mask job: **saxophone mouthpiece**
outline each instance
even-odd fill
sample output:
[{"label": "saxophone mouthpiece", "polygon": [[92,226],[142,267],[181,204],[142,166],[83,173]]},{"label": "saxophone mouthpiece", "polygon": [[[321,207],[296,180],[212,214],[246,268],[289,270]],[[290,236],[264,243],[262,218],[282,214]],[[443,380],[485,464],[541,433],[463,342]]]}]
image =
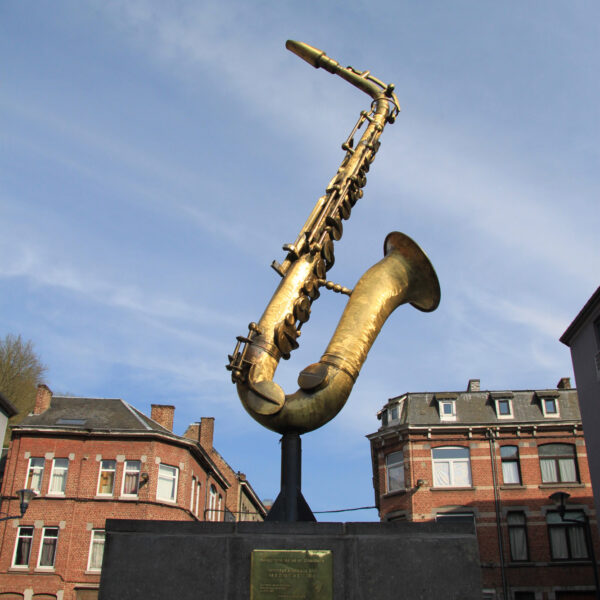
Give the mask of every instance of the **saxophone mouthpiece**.
[{"label": "saxophone mouthpiece", "polygon": [[305,43],[292,40],[288,40],[286,43],[286,48],[297,55],[316,68],[322,67],[332,73],[335,73],[335,68],[340,66],[337,62],[327,56],[325,52]]}]

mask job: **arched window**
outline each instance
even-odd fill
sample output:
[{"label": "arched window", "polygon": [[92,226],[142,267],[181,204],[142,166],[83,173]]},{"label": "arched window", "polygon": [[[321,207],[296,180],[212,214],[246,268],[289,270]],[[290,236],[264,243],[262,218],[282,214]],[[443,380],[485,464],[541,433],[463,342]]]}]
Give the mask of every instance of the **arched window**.
[{"label": "arched window", "polygon": [[541,477],[543,483],[551,483],[578,482],[578,477],[575,446],[568,444],[546,444],[538,447],[538,451],[540,462]]},{"label": "arched window", "polygon": [[222,503],[223,499],[221,494],[219,494],[218,499],[217,511],[216,520],[219,521],[223,520]]},{"label": "arched window", "polygon": [[216,515],[215,511],[217,498],[217,492],[215,486],[211,484],[209,491],[209,503],[208,520],[213,521],[215,520],[215,515]]},{"label": "arched window", "polygon": [[388,454],[386,457],[386,474],[387,492],[391,492],[405,489],[404,466],[403,451],[398,451]]},{"label": "arched window", "polygon": [[432,448],[432,455],[433,477],[434,487],[472,487],[469,448],[452,446]]}]

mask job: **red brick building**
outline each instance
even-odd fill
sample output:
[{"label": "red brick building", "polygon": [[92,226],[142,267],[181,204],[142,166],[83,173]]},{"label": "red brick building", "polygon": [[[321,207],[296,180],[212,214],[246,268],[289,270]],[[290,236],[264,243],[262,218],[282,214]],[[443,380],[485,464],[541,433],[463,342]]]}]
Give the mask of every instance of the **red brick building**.
[{"label": "red brick building", "polygon": [[[595,512],[586,451],[576,391],[566,377],[560,381],[557,389],[513,391],[481,391],[478,380],[470,380],[467,392],[409,393],[390,399],[377,416],[383,422],[378,431],[368,436],[371,445],[376,503],[382,520],[438,521],[446,519],[474,521],[479,542],[484,598],[512,600],[559,600],[596,598],[592,554],[599,555]],[[548,497],[557,490],[570,494],[565,520],[561,519],[556,504]]]},{"label": "red brick building", "polygon": [[[39,495],[30,505],[24,517],[0,523],[0,600],[90,600],[97,597],[104,542],[104,527],[106,518],[169,520],[235,520],[241,497],[250,489],[251,503],[258,515],[264,515],[264,508],[243,477],[238,477],[222,458],[220,465],[211,456],[213,419],[206,419],[188,429],[188,438],[172,433],[174,406],[153,405],[151,419],[122,400],[54,397],[46,386],[39,386],[35,412],[14,428],[2,488],[2,512],[10,515],[19,514],[16,490],[33,487]],[[205,450],[200,440],[210,433],[210,448]],[[194,427],[205,433],[193,438]]]}]

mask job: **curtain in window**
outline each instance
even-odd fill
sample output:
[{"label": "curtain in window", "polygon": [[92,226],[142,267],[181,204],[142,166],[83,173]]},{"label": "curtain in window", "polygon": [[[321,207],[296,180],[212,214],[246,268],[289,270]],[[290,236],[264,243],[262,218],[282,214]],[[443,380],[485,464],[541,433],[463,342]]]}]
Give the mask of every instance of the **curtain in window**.
[{"label": "curtain in window", "polygon": [[469,463],[467,462],[460,462],[456,461],[458,462],[454,462],[454,476],[453,487],[467,487],[471,486],[471,481]]},{"label": "curtain in window", "polygon": [[139,473],[126,473],[125,475],[124,490],[124,494],[133,495],[137,494],[138,488]]},{"label": "curtain in window", "polygon": [[39,564],[42,567],[53,567],[55,558],[58,530],[54,530],[45,534],[43,539]]},{"label": "curtain in window", "polygon": [[19,528],[17,545],[14,563],[16,565],[27,565],[29,562],[33,532],[33,527]]},{"label": "curtain in window", "polygon": [[525,517],[523,513],[514,512],[507,514],[507,522],[509,526],[509,537],[511,553],[512,560],[527,560],[528,556]]},{"label": "curtain in window", "polygon": [[388,491],[401,490],[405,489],[404,474],[404,465],[400,464],[388,468]]},{"label": "curtain in window", "polygon": [[572,458],[561,458],[558,462],[559,466],[560,480],[562,482],[573,482],[577,481],[575,462]]},{"label": "curtain in window", "polygon": [[588,558],[588,553],[585,536],[584,528],[579,526],[573,526],[569,528],[569,540],[573,559],[582,558]]},{"label": "curtain in window", "polygon": [[549,482],[558,482],[558,477],[555,460],[553,459],[540,459],[540,465],[542,478],[542,482],[546,483]]},{"label": "curtain in window", "polygon": [[434,487],[446,487],[450,486],[450,466],[448,462],[434,462]]},{"label": "curtain in window", "polygon": [[520,482],[518,464],[516,461],[503,461],[502,466],[503,482],[506,484],[519,484]]},{"label": "curtain in window", "polygon": [[93,534],[93,538],[91,551],[90,564],[90,568],[95,569],[101,569],[104,548],[105,538],[105,531],[95,531]]},{"label": "curtain in window", "polygon": [[175,496],[174,492],[175,490],[175,482],[173,478],[167,478],[159,477],[158,486],[158,491],[157,496],[163,499],[173,499]]},{"label": "curtain in window", "polygon": [[64,493],[66,488],[66,482],[68,470],[68,459],[55,459],[50,489],[50,493]]},{"label": "curtain in window", "polygon": [[566,528],[562,527],[551,527],[549,531],[552,555],[553,558],[558,559],[569,559],[566,532]]}]

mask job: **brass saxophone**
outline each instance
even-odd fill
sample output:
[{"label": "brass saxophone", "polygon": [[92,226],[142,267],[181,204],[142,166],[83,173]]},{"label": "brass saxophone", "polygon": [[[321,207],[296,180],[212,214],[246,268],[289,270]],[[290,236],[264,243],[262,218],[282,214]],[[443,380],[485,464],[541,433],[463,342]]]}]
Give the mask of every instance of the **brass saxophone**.
[{"label": "brass saxophone", "polygon": [[[326,273],[334,264],[333,243],[341,238],[343,231],[342,221],[348,219],[353,207],[363,194],[362,188],[366,185],[366,175],[380,145],[379,139],[386,123],[393,123],[400,109],[393,85],[386,85],[366,71],[362,72],[350,67],[344,68],[321,51],[304,43],[288,40],[285,46],[316,68],[321,67],[341,77],[374,98],[370,110],[362,111],[357,122],[342,146],[346,154],[337,172],[316,204],[294,243],[282,246],[288,254],[282,264],[274,261],[272,265],[282,279],[258,323],[250,323],[248,336],[238,336],[236,346],[227,366],[244,407],[254,419],[267,428],[280,433],[304,433],[316,429],[332,419],[344,406],[369,351],[387,318],[396,307],[408,302],[421,311],[434,311],[440,302],[440,288],[435,271],[424,252],[407,236],[398,232],[391,232],[384,241],[384,258],[365,273],[352,290],[326,280]],[[306,367],[298,376],[299,390],[288,396],[273,379],[280,358],[287,359],[298,344],[301,326],[309,319],[312,304],[319,296],[321,287],[349,295],[349,300],[334,334],[319,362]],[[366,129],[355,146],[354,139],[357,132],[366,122]]]}]

